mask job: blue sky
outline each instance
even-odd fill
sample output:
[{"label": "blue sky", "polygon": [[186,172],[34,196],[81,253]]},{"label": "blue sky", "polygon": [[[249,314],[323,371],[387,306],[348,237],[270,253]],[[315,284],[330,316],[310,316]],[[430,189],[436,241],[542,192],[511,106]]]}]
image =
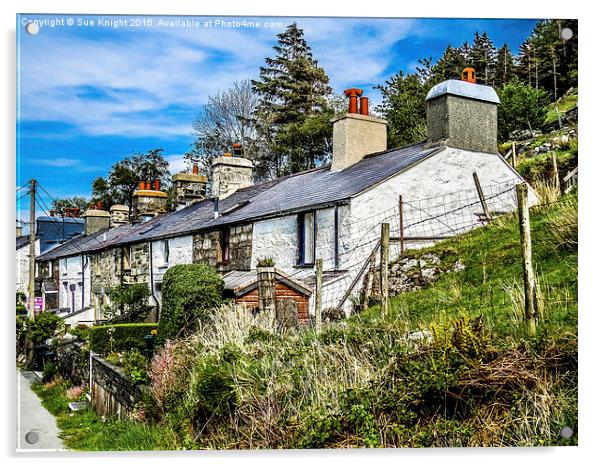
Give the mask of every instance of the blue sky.
[{"label": "blue sky", "polygon": [[[437,19],[384,19],[220,17],[148,17],[52,15],[22,15],[17,17],[18,81],[17,187],[34,177],[55,197],[79,195],[90,196],[90,182],[98,176],[104,176],[112,164],[127,155],[162,146],[173,173],[183,168],[181,158],[192,142],[191,124],[209,95],[228,88],[236,80],[256,78],[265,57],[272,56],[277,34],[294,20],[303,28],[315,57],[328,74],[335,93],[349,86],[362,87],[375,102],[379,97],[373,86],[380,84],[400,70],[412,72],[421,57],[438,58],[449,43],[456,46],[472,39],[475,31],[487,31],[497,47],[507,41],[514,53],[531,31],[537,20]],[[41,21],[41,27],[37,35],[26,34],[22,25],[31,20]],[[260,27],[235,27],[226,21],[260,22]],[[17,208],[19,218],[28,215],[26,198]],[[181,20],[171,25],[158,23],[175,19]]]}]

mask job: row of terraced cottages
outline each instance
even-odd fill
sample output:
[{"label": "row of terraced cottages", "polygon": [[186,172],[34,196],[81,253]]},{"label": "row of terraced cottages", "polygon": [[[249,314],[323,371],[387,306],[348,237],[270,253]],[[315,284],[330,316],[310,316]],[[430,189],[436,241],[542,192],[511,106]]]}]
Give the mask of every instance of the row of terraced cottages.
[{"label": "row of terraced cottages", "polygon": [[[313,312],[313,287],[316,258],[324,261],[323,308],[338,306],[352,278],[356,276],[373,249],[374,239],[380,236],[380,222],[391,221],[391,236],[399,235],[397,211],[401,194],[407,201],[403,216],[427,219],[429,231],[433,236],[455,234],[434,213],[412,212],[418,201],[474,189],[473,173],[477,172],[482,185],[513,185],[524,181],[497,152],[497,111],[498,97],[492,88],[463,81],[450,80],[433,87],[426,98],[428,136],[426,142],[387,151],[387,121],[368,115],[366,102],[357,109],[358,89],[348,90],[349,112],[333,121],[333,157],[330,165],[265,182],[253,184],[253,164],[237,152],[214,159],[210,175],[212,190],[205,195],[206,178],[194,167],[192,173],[179,173],[173,176],[178,211],[165,212],[167,194],[144,182],[135,193],[131,216],[125,206],[113,206],[109,212],[95,209],[85,212],[85,233],[41,255],[38,260],[44,280],[53,282],[57,294],[57,311],[70,323],[103,320],[103,308],[109,304],[108,289],[119,284],[147,283],[151,291],[150,304],[157,308],[153,318],[160,316],[162,277],[168,268],[177,264],[202,263],[216,267],[224,276],[227,291],[239,301],[254,304],[248,295],[256,289],[254,274],[258,259],[272,258],[278,271],[276,279],[283,296],[297,298],[300,321],[306,320]],[[443,208],[450,210],[445,220],[457,215],[463,231],[482,224],[483,212],[479,202],[460,206],[461,196],[451,196]],[[427,229],[422,225],[409,225],[403,232],[407,238]],[[499,205],[512,205],[513,192],[510,188],[503,194],[508,202]],[[354,293],[342,306],[348,313]]]}]

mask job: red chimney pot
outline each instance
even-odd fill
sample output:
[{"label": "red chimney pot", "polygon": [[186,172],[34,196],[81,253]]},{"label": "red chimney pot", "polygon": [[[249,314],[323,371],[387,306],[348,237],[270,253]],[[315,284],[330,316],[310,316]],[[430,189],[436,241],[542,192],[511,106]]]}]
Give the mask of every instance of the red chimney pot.
[{"label": "red chimney pot", "polygon": [[160,191],[160,181],[159,179],[155,179],[154,182],[154,190],[156,191]]},{"label": "red chimney pot", "polygon": [[139,190],[143,190],[145,189],[145,185],[146,185],[144,181],[140,181],[139,184]]},{"label": "red chimney pot", "polygon": [[358,98],[363,94],[363,90],[358,88],[351,88],[344,91],[345,96],[349,98],[348,113],[354,114],[358,114],[358,108],[357,104]]},{"label": "red chimney pot", "polygon": [[145,188],[146,190],[150,190],[151,189],[151,185],[150,181],[146,181],[145,184]]},{"label": "red chimney pot", "polygon": [[358,112],[362,115],[367,116],[369,115],[369,101],[368,97],[361,97],[360,100],[360,112]]},{"label": "red chimney pot", "polygon": [[197,162],[194,162],[192,169],[192,173],[195,175],[198,175],[199,171],[199,167]]},{"label": "red chimney pot", "polygon": [[97,209],[100,210],[102,209],[102,203],[103,202],[99,201],[97,203]]}]

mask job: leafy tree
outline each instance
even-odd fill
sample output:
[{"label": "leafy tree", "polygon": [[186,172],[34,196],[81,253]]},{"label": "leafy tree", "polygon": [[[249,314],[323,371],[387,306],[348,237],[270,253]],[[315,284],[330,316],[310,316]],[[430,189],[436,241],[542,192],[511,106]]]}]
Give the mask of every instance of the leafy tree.
[{"label": "leafy tree", "polygon": [[257,156],[258,135],[254,123],[254,114],[258,101],[258,97],[254,92],[250,81],[246,80],[239,82],[234,82],[232,88],[209,97],[206,104],[202,106],[200,113],[193,125],[195,140],[191,151],[185,154],[185,159],[191,166],[193,161],[200,161],[202,166],[207,170],[211,164],[211,160],[229,150],[234,143],[243,143],[244,156],[252,160]]},{"label": "leafy tree", "polygon": [[532,128],[538,128],[544,123],[547,112],[547,107],[549,103],[549,96],[546,91],[532,87],[521,82],[515,78],[501,89],[499,93],[500,101],[498,108],[498,136],[500,140],[506,140],[512,131],[525,128],[531,125]]},{"label": "leafy tree", "polygon": [[[107,178],[96,178],[93,183],[93,195],[95,200],[101,200],[110,201],[111,205],[116,203],[128,205],[131,209],[133,201],[133,193],[138,187],[140,181],[152,181],[159,178],[163,190],[169,190],[171,183],[168,163],[163,156],[163,149],[159,148],[150,150],[144,154],[139,153],[126,157],[112,166]],[[111,206],[103,204],[106,209]]]},{"label": "leafy tree", "polygon": [[[259,102],[255,111],[256,125],[260,138],[266,149],[260,154],[257,169],[260,176],[279,176],[299,170],[313,167],[316,163],[328,156],[329,144],[323,137],[326,127],[318,131],[310,144],[306,139],[311,134],[299,139],[295,133],[296,128],[303,127],[305,120],[328,112],[328,97],[331,93],[328,76],[313,57],[310,47],[304,37],[303,30],[295,23],[291,23],[284,32],[278,35],[278,44],[273,47],[276,55],[265,59],[266,66],[261,67],[259,79],[252,81],[253,88],[259,97]],[[311,124],[325,121],[325,119],[315,119]],[[309,151],[302,154],[302,144]]]},{"label": "leafy tree", "polygon": [[87,199],[80,196],[73,196],[73,197],[54,199],[52,203],[52,209],[56,211],[58,215],[63,216],[66,214],[66,208],[79,208],[82,214],[91,202]]},{"label": "leafy tree", "polygon": [[375,87],[382,93],[382,103],[375,109],[388,120],[388,143],[390,147],[397,147],[418,142],[426,137],[426,125],[425,102],[426,95],[430,86],[422,82],[416,73],[406,75],[401,71],[384,83],[386,84]]}]

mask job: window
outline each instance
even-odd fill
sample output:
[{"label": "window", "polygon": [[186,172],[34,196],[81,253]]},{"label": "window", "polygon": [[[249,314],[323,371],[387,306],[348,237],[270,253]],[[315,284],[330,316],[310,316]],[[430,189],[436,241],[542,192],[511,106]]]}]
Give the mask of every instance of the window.
[{"label": "window", "polygon": [[46,273],[46,277],[51,279],[53,270],[53,265],[51,261],[47,262]]},{"label": "window", "polygon": [[220,243],[220,251],[221,257],[218,257],[218,262],[225,263],[229,261],[230,257],[230,253],[229,249],[230,245],[230,232],[229,227],[225,229],[220,231],[220,237],[219,235]]},{"label": "window", "polygon": [[299,265],[312,265],[315,261],[315,235],[316,231],[315,222],[315,212],[308,212],[299,215],[298,220],[298,238],[299,250],[298,254],[299,260]]},{"label": "window", "polygon": [[170,252],[169,247],[169,240],[164,240],[163,243],[163,261],[165,265],[169,264],[169,256]]},{"label": "window", "polygon": [[123,270],[130,270],[131,268],[131,257],[130,253],[131,251],[129,246],[126,246],[122,248],[122,266]]}]

